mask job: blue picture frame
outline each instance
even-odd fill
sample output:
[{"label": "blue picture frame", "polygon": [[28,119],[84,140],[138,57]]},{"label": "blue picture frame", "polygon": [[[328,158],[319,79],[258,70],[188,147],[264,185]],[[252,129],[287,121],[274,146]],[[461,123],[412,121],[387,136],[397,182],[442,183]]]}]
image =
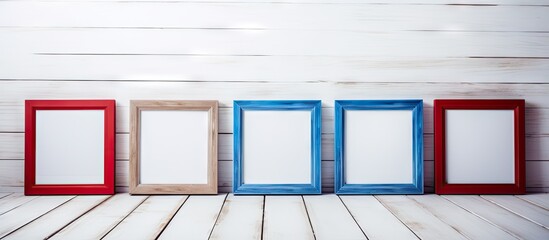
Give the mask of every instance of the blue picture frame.
[{"label": "blue picture frame", "polygon": [[[335,175],[334,186],[336,194],[422,194],[424,190],[423,181],[423,100],[335,100],[335,156],[334,167]],[[345,179],[344,166],[345,162],[344,149],[345,144],[344,141],[344,122],[345,124],[344,113],[347,110],[408,110],[412,111],[412,142],[413,146],[412,153],[412,164],[413,170],[412,177],[413,179],[411,184],[407,183],[399,184],[346,184]]]},{"label": "blue picture frame", "polygon": [[[233,165],[233,194],[238,195],[271,194],[321,194],[321,100],[255,100],[251,101],[247,100],[235,100],[233,103],[234,124],[233,133],[234,142],[233,149],[234,160]],[[296,111],[311,110],[311,148],[310,152],[311,160],[311,184],[247,184],[243,182],[242,161],[243,161],[242,154],[243,150],[242,137],[243,121],[242,116],[244,111]]]}]

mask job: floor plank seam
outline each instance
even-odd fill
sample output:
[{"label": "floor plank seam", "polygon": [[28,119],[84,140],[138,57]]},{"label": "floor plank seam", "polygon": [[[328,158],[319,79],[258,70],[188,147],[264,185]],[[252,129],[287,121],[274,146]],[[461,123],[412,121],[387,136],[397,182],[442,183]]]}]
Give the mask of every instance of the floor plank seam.
[{"label": "floor plank seam", "polygon": [[[33,219],[29,221],[17,228],[13,230],[7,234],[2,237],[2,239],[6,237],[24,227],[40,218],[45,215],[67,203],[75,198],[77,196],[73,196],[73,197],[69,199],[55,207],[49,210]],[[30,202],[33,200],[29,201]]]},{"label": "floor plank seam", "polygon": [[486,198],[481,195],[480,196],[481,198],[501,208],[526,220],[542,227],[549,230],[549,228],[548,227],[543,225],[544,224],[539,223],[534,220],[520,214],[496,202]]},{"label": "floor plank seam", "polygon": [[102,201],[97,204],[88,210],[84,212],[60,228],[55,231],[44,239],[49,239],[71,224],[80,218],[93,210],[105,202],[113,197],[115,195],[110,195],[112,196],[109,196]]},{"label": "floor plank seam", "polygon": [[263,240],[263,235],[264,233],[263,228],[264,230],[265,216],[265,209],[266,195],[263,195],[262,213],[262,221],[261,228],[260,239]]},{"label": "floor plank seam", "polygon": [[419,207],[427,212],[443,223],[451,228],[457,232],[462,236],[467,239],[473,239],[467,235],[460,230],[445,221],[434,213],[428,209],[422,204],[413,198],[412,198],[407,195],[405,195],[405,197],[416,203]]},{"label": "floor plank seam", "polygon": [[8,193],[8,194],[0,197],[0,199],[7,197],[15,193]]},{"label": "floor plank seam", "polygon": [[175,212],[172,215],[165,225],[157,235],[157,236],[153,239],[158,240],[164,231],[169,225],[173,219],[177,214],[183,206],[188,200],[191,196],[187,196],[179,206]]},{"label": "floor plank seam", "polygon": [[347,211],[352,218],[355,223],[359,228],[360,230],[367,239],[369,239],[367,235],[355,218],[354,216],[345,203],[341,198],[339,195],[336,195]]},{"label": "floor plank seam", "polygon": [[[19,207],[24,205],[37,199],[39,197],[37,196],[32,196],[32,198],[27,201],[21,203],[1,213],[0,212],[0,216],[5,214]],[[24,195],[23,197],[25,197]]]},{"label": "floor plank seam", "polygon": [[440,196],[442,197],[450,202],[455,205],[461,208],[475,216],[481,219],[498,228],[509,234],[518,239],[522,239],[521,237],[510,231],[498,225],[476,213],[466,208],[461,206],[455,202],[442,195]]},{"label": "floor plank seam", "polygon": [[311,227],[311,230],[313,234],[313,238],[316,240],[316,235],[314,229],[312,225],[311,219],[308,211],[307,206],[304,199],[303,195],[301,195],[301,196],[307,217],[309,222],[309,226]]},{"label": "floor plank seam", "polygon": [[[545,210],[549,211],[549,208],[546,208],[546,207],[534,202],[529,200],[525,198],[523,198],[520,196],[515,195],[513,196],[527,202],[539,207]],[[549,197],[549,194],[547,194],[548,196],[546,197]]]},{"label": "floor plank seam", "polygon": [[421,240],[422,238],[412,229],[405,223],[392,211],[391,212],[391,208],[390,208],[384,204],[384,202],[380,200],[377,196],[371,195],[384,207],[400,222],[411,232],[419,239]]},{"label": "floor plank seam", "polygon": [[150,195],[145,198],[134,208],[125,216],[108,231],[101,237],[98,239],[103,239],[111,232],[129,216],[140,206],[148,199],[150,198]]},{"label": "floor plank seam", "polygon": [[212,227],[208,236],[208,239],[210,239],[213,232],[216,226],[222,211],[225,205],[227,198],[230,193],[226,193],[221,207],[220,208],[215,221]]}]

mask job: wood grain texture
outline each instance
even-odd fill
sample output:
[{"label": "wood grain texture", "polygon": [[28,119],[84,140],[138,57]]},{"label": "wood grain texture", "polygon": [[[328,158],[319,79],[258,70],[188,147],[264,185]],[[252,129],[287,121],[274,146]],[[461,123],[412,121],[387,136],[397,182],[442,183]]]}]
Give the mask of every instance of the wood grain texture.
[{"label": "wood grain texture", "polygon": [[419,238],[394,215],[388,210],[373,196],[339,196],[351,214],[369,239],[373,240],[378,239],[417,239]]},{"label": "wood grain texture", "polygon": [[[65,28],[40,28],[33,31],[0,27],[0,35],[4,36],[0,41],[0,46],[9,46],[8,52],[17,54],[62,55],[90,55],[94,54],[129,55],[193,55],[197,57],[218,56],[250,56],[255,55],[276,56],[308,56],[311,60],[326,56],[341,57],[355,57],[366,56],[370,59],[377,58],[384,59],[397,58],[406,59],[412,57],[424,60],[451,57],[484,56],[501,57],[516,56],[545,57],[549,55],[548,33],[542,32],[463,32],[452,34],[448,32],[396,31],[373,32],[369,31],[347,31],[335,30],[333,35],[321,30],[298,31],[289,29],[257,30],[255,34],[240,30],[206,31],[201,29],[99,28],[82,29],[78,31]],[[367,73],[386,73],[387,69],[355,69],[352,74]],[[497,70],[498,66],[490,67],[486,65],[478,68]],[[325,70],[321,72],[309,73],[311,76],[320,76]],[[224,76],[220,73],[212,73],[218,79]],[[33,41],[38,37],[42,41]],[[423,43],[429,40],[429,46]],[[456,47],[447,48],[448,44]],[[288,66],[280,63],[281,67]],[[63,41],[57,41],[61,37]]]},{"label": "wood grain texture", "polygon": [[522,217],[539,225],[549,229],[549,210],[544,209],[537,206],[514,196],[498,196],[486,195],[481,197],[501,207]]},{"label": "wood grain texture", "polygon": [[72,199],[75,196],[41,196],[27,204],[25,204],[15,209],[4,214],[0,215],[0,238],[2,238],[21,227],[60,205]]},{"label": "wood grain texture", "polygon": [[[129,156],[130,172],[130,183],[129,185],[131,194],[217,194],[218,178],[218,117],[218,102],[213,100],[189,101],[132,100],[130,103],[130,152]],[[141,184],[140,171],[141,117],[141,111],[146,111],[148,110],[159,111],[163,110],[180,111],[207,111],[209,115],[208,120],[208,135],[207,184]]]},{"label": "wood grain texture", "polygon": [[263,221],[263,235],[262,239],[268,240],[281,239],[315,239],[308,216],[302,196],[266,196],[265,201]]},{"label": "wood grain texture", "polygon": [[80,240],[85,239],[98,239],[104,236],[115,227],[148,197],[142,196],[131,196],[127,194],[117,194],[89,212],[74,221],[62,229],[49,239],[76,239]]},{"label": "wood grain texture", "polygon": [[24,204],[37,198],[36,196],[24,196],[24,194],[20,193],[13,193],[6,197],[0,199],[0,215],[10,211]]},{"label": "wood grain texture", "polygon": [[[30,81],[34,80],[65,81],[127,81],[148,82],[152,81],[181,82],[214,82],[218,81],[229,82],[336,82],[387,82],[391,83],[442,82],[514,83],[518,78],[527,83],[547,83],[546,75],[548,71],[549,61],[548,57],[533,57],[525,56],[511,57],[471,56],[449,57],[412,57],[328,56],[263,56],[259,54],[240,56],[182,54],[169,55],[155,54],[87,54],[77,53],[55,54],[34,54],[13,53],[17,58],[0,58],[0,79]],[[34,71],[24,71],[24,69],[34,69]]]},{"label": "wood grain texture", "polygon": [[151,196],[146,200],[112,230],[105,236],[101,239],[151,239],[156,239],[166,226],[187,198],[189,196],[183,195],[176,196]]},{"label": "wood grain texture", "polygon": [[3,239],[45,239],[72,222],[110,197],[108,196],[99,195],[97,196],[78,196],[48,212],[37,219],[20,228],[16,231],[8,235]]},{"label": "wood grain texture", "polygon": [[[284,4],[208,3],[184,3],[184,2],[148,4],[132,2],[122,4],[115,2],[40,2],[2,1],[0,8],[0,26],[37,27],[135,27],[221,29],[241,29],[245,30],[282,29],[309,30],[313,29],[357,31],[439,30],[476,31],[545,31],[549,29],[546,24],[549,10],[542,7],[495,6],[490,8],[465,5],[448,5],[414,4],[401,7],[383,4],[372,5],[352,4],[298,4],[288,7]],[[152,12],[159,13],[152,18],[142,18]]]},{"label": "wood grain texture", "polygon": [[261,239],[262,233],[263,214],[264,200],[265,196],[234,196],[233,194],[229,194],[225,201],[225,203],[217,220],[209,239],[240,239],[244,240]]},{"label": "wood grain texture", "polygon": [[516,196],[531,203],[543,208],[547,210],[549,210],[549,195],[547,194],[532,194],[528,195],[524,195]]},{"label": "wood grain texture", "polygon": [[543,239],[547,237],[549,233],[549,229],[543,227],[502,208],[478,196],[459,196],[443,196],[447,199],[466,210],[506,230],[510,233],[519,238],[526,239]]},{"label": "wood grain texture", "polygon": [[158,239],[162,239],[166,240],[173,239],[208,239],[218,218],[225,201],[227,194],[219,194],[217,195],[209,196],[193,195],[189,197],[160,235]]},{"label": "wood grain texture", "polygon": [[510,99],[525,98],[527,107],[534,107],[549,108],[549,96],[545,93],[549,92],[549,84],[530,84],[526,83],[502,84],[464,83],[459,82],[445,83],[407,83],[361,82],[337,83],[320,81],[314,82],[173,82],[156,81],[158,82],[108,81],[0,81],[0,103],[8,105],[20,104],[26,99],[93,98],[116,98],[118,104],[128,106],[129,100],[136,99],[157,99],[161,97],[166,100],[185,98],[189,100],[218,99],[220,107],[232,106],[232,101],[236,99],[247,99],[251,100],[262,99],[296,100],[303,99],[322,99],[324,107],[334,107],[334,100],[357,99],[423,99],[425,107],[432,106],[433,100],[439,98],[492,98]]},{"label": "wood grain texture", "polygon": [[377,196],[376,198],[390,211],[414,232],[420,239],[467,239],[465,236],[433,215],[419,204],[405,196],[399,196],[395,195],[391,196]]},{"label": "wood grain texture", "polygon": [[310,220],[316,239],[320,240],[325,239],[367,239],[363,231],[341,201],[337,195],[325,195],[321,196],[303,196]]},{"label": "wood grain texture", "polygon": [[463,209],[449,201],[437,195],[425,195],[420,197],[416,196],[408,196],[430,212],[435,216],[470,239],[486,239],[490,238],[499,239],[515,239],[514,236],[478,217]]}]

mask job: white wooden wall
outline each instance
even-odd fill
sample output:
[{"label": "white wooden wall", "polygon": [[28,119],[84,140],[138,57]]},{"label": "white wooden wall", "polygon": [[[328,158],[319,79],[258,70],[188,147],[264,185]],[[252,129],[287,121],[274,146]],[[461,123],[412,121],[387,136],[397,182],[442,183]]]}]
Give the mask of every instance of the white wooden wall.
[{"label": "white wooden wall", "polygon": [[0,191],[22,191],[24,158],[24,99],[55,99],[106,98],[117,100],[117,190],[126,191],[128,183],[129,99],[216,99],[220,100],[220,191],[230,191],[232,174],[232,99],[323,99],[323,189],[333,193],[333,100],[338,99],[385,99],[422,98],[425,102],[425,183],[428,191],[433,189],[433,144],[432,103],[434,98],[526,98],[527,187],[530,192],[549,191],[549,1],[543,0],[170,0],[166,1],[142,0],[5,0],[0,2]]}]

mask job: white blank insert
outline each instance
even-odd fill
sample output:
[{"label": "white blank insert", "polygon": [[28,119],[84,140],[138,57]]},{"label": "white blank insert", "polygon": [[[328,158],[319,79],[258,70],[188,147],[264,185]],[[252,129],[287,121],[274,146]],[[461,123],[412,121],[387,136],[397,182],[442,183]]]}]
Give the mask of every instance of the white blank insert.
[{"label": "white blank insert", "polygon": [[140,152],[139,160],[140,178],[139,180],[140,184],[207,184],[208,157],[209,117],[208,111],[153,110],[143,110],[140,114]]},{"label": "white blank insert", "polygon": [[504,184],[514,183],[514,110],[446,110],[446,183],[461,184]]},{"label": "white blank insert", "polygon": [[344,110],[344,179],[347,184],[400,184],[413,183],[413,145],[412,110]]},{"label": "white blank insert", "polygon": [[295,110],[289,111],[243,111],[242,130],[242,169],[243,183],[248,184],[311,184],[311,167],[312,163],[311,150],[311,111],[307,110],[299,111]]},{"label": "white blank insert", "polygon": [[105,135],[104,126],[104,110],[36,110],[36,147],[36,173],[35,178],[36,184],[104,184],[104,139]]}]

